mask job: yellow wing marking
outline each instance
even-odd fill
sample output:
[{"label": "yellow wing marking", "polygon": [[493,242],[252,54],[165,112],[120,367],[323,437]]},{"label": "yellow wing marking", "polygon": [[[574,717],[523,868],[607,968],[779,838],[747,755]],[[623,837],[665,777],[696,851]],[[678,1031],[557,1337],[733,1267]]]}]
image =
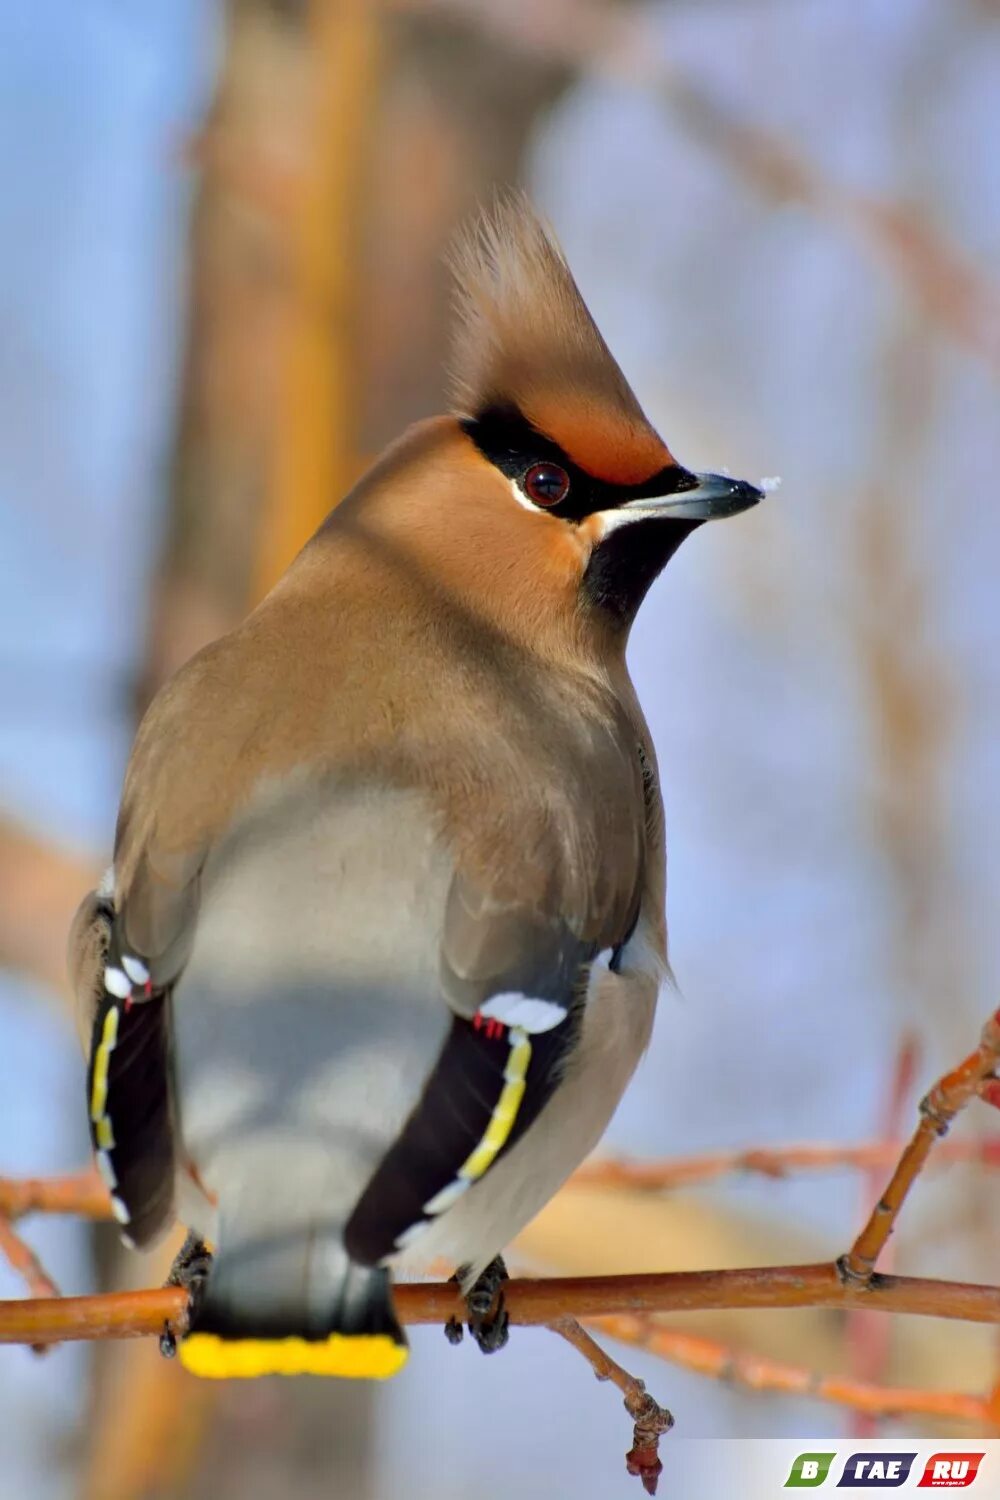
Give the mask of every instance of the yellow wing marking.
[{"label": "yellow wing marking", "polygon": [[526,1076],[532,1053],[531,1043],[526,1032],[518,1027],[510,1032],[510,1051],[504,1074],[504,1086],[482,1139],[460,1168],[458,1178],[474,1181],[483,1176],[505,1144],[511,1133],[526,1089]]},{"label": "yellow wing marking", "polygon": [[105,1117],[110,1059],[117,1042],[119,1015],[118,1006],[113,1006],[107,1011],[101,1035],[94,1058],[91,1097],[91,1119],[97,1127]]}]

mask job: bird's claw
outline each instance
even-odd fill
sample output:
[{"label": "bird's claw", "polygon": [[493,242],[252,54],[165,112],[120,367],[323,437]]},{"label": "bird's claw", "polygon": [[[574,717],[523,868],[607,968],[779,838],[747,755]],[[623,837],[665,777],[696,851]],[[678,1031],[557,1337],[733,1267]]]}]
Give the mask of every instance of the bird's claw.
[{"label": "bird's claw", "polygon": [[[213,1258],[211,1252],[198,1235],[189,1232],[171,1267],[165,1285],[179,1287],[187,1292],[190,1307],[196,1304],[211,1268]],[[159,1340],[160,1353],[164,1358],[173,1359],[177,1350],[177,1338],[170,1325],[166,1324]]]},{"label": "bird's claw", "polygon": [[165,1285],[182,1287],[193,1296],[201,1287],[209,1274],[213,1258],[211,1252],[200,1237],[190,1231],[173,1263]]},{"label": "bird's claw", "polygon": [[452,1316],[444,1326],[444,1334],[449,1343],[456,1345],[462,1343],[464,1336],[464,1330],[462,1324],[456,1317]]},{"label": "bird's claw", "polygon": [[[509,1317],[504,1304],[502,1285],[509,1277],[502,1257],[497,1256],[483,1271],[465,1296],[469,1333],[482,1353],[493,1353],[504,1347],[509,1340]],[[444,1327],[445,1336],[451,1344],[458,1344],[463,1340],[462,1324],[453,1316]],[[464,1274],[460,1271],[453,1279],[461,1283]]]}]

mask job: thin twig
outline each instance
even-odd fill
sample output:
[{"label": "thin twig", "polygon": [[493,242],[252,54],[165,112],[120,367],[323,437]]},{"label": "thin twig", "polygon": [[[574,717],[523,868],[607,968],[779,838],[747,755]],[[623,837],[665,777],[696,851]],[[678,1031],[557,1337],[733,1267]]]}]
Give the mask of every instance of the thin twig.
[{"label": "thin twig", "polygon": [[[603,1158],[587,1163],[568,1180],[571,1187],[631,1188],[638,1191],[657,1192],[701,1184],[732,1175],[755,1174],[779,1180],[796,1173],[854,1170],[890,1169],[898,1161],[903,1142],[878,1141],[853,1146],[825,1143],[755,1148],[646,1161],[621,1157]],[[1000,1137],[945,1143],[934,1154],[933,1165],[971,1164],[1000,1169]]]},{"label": "thin twig", "polygon": [[[569,1186],[622,1188],[655,1193],[709,1182],[731,1175],[751,1174],[780,1179],[798,1173],[891,1168],[898,1160],[903,1143],[873,1142],[853,1146],[825,1143],[756,1148],[647,1161],[622,1157],[604,1158],[587,1163],[570,1178]],[[108,1192],[96,1171],[88,1169],[61,1177],[19,1179],[0,1177],[0,1212],[14,1221],[31,1213],[70,1214],[100,1221],[112,1218]],[[970,1164],[992,1169],[1000,1168],[1000,1137],[945,1143],[934,1154],[932,1166]],[[1000,1100],[1000,1080],[996,1084]]]},{"label": "thin twig", "polygon": [[[505,1303],[512,1323],[530,1326],[547,1325],[569,1315],[585,1319],[614,1314],[711,1310],[862,1306],[871,1310],[1000,1325],[1000,1287],[912,1277],[874,1275],[863,1289],[845,1281],[837,1263],[673,1273],[512,1280],[504,1286]],[[166,1323],[180,1336],[186,1331],[186,1294],[177,1287],[152,1290],[32,1301],[0,1301],[0,1344],[160,1335]],[[408,1324],[443,1324],[464,1311],[452,1282],[401,1284],[393,1292],[399,1319]]]},{"label": "thin twig", "polygon": [[900,1158],[889,1184],[848,1254],[839,1263],[842,1274],[854,1284],[863,1287],[871,1283],[875,1265],[909,1192],[920,1173],[936,1141],[945,1134],[956,1114],[983,1091],[984,1085],[992,1085],[994,1071],[1000,1058],[1000,1010],[988,1019],[982,1031],[979,1046],[954,1069],[939,1080],[921,1102],[919,1125]]},{"label": "thin twig", "polygon": [[[34,1298],[56,1299],[60,1297],[59,1289],[40,1261],[36,1254],[14,1229],[8,1217],[0,1212],[0,1254],[14,1270],[24,1278],[30,1296]],[[35,1342],[31,1344],[33,1352],[40,1355],[45,1353],[48,1346],[45,1342]]]},{"label": "thin twig", "polygon": [[59,1177],[20,1179],[0,1177],[0,1213],[9,1219],[16,1220],[31,1213],[71,1214],[91,1219],[102,1220],[112,1218],[108,1191],[98,1174],[92,1168],[77,1173]]},{"label": "thin twig", "polygon": [[876,1417],[911,1415],[960,1421],[979,1427],[997,1425],[997,1416],[987,1397],[906,1387],[890,1387],[852,1379],[823,1375],[810,1369],[738,1351],[712,1339],[671,1330],[650,1316],[618,1315],[594,1320],[596,1326],[610,1337],[649,1352],[690,1371],[759,1392],[773,1392],[810,1397]]},{"label": "thin twig", "polygon": [[[844,1337],[849,1371],[854,1379],[868,1386],[884,1385],[892,1348],[893,1326],[889,1320],[872,1318],[862,1310],[853,1310],[847,1314]],[[890,1078],[880,1134],[882,1140],[897,1142],[904,1132],[916,1083],[919,1060],[918,1042],[912,1033],[904,1032],[900,1040]],[[854,1437],[875,1436],[878,1430],[877,1416],[870,1411],[855,1407],[849,1430]],[[877,1199],[882,1183],[881,1169],[872,1168],[864,1174],[862,1211],[867,1212],[871,1203]],[[883,1271],[895,1271],[894,1247],[890,1243],[884,1252]]]},{"label": "thin twig", "polygon": [[662,1467],[658,1454],[659,1438],[672,1428],[674,1421],[670,1412],[659,1405],[647,1391],[643,1381],[633,1376],[620,1365],[586,1332],[575,1318],[563,1317],[549,1324],[550,1329],[568,1342],[589,1362],[598,1380],[612,1382],[622,1393],[626,1410],[634,1423],[632,1448],[626,1455],[626,1470],[631,1475],[638,1475],[647,1493],[655,1496]]},{"label": "thin twig", "polygon": [[45,1270],[36,1254],[14,1229],[6,1216],[0,1213],[0,1253],[10,1266],[24,1278],[32,1298],[59,1299],[61,1294],[54,1281]]}]

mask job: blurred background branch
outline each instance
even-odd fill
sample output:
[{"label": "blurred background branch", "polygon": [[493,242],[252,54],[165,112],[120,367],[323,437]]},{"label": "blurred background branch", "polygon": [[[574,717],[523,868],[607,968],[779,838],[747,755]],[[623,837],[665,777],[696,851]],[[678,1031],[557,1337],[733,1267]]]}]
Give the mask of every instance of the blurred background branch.
[{"label": "blurred background branch", "polygon": [[500,7],[480,4],[473,0],[389,0],[390,8],[417,15],[441,13],[453,16],[528,55],[656,94],[678,122],[746,184],[778,206],[797,205],[853,239],[901,287],[905,288],[927,318],[988,366],[994,378],[1000,377],[1000,286],[915,207],[856,191],[828,176],[817,163],[778,134],[765,130],[703,87],[655,43],[648,10],[597,0],[563,0],[541,7],[523,0]]}]

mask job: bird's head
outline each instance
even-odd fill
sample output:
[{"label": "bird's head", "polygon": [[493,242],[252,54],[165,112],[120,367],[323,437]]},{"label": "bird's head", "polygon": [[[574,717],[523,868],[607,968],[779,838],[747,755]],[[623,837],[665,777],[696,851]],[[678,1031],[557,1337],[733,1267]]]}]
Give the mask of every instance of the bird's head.
[{"label": "bird's head", "polygon": [[546,523],[573,530],[580,545],[580,587],[587,600],[628,626],[648,588],[681,542],[702,523],[743,512],[763,498],[761,489],[719,474],[692,472],[679,464],[650,423],[590,314],[557,242],[523,200],[515,197],[485,216],[459,241],[452,260],[458,288],[458,329],[452,369],[456,409],[467,437],[505,479],[509,500]]},{"label": "bird's head", "polygon": [[591,316],[556,240],[523,199],[515,196],[479,219],[458,241],[451,262],[457,285],[457,333],[452,361],[453,415],[414,427],[380,464],[366,517],[376,494],[409,510],[394,516],[433,549],[437,578],[497,616],[530,617],[522,633],[538,635],[561,603],[564,618],[596,617],[623,638],[650,585],[685,537],[706,521],[736,514],[758,503],[763,492],[749,483],[717,474],[693,472],[679,465],[647,418]]}]

